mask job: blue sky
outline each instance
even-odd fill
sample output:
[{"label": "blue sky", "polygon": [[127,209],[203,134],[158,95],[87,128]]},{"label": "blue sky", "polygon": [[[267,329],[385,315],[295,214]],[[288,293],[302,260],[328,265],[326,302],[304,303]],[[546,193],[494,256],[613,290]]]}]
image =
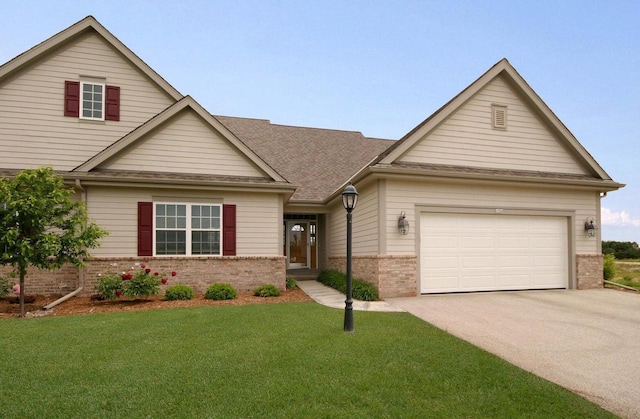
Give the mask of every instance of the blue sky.
[{"label": "blue sky", "polygon": [[189,94],[214,114],[270,119],[273,123],[361,131],[365,136],[399,139],[501,59],[505,56],[615,181],[628,184],[624,189],[610,193],[602,202],[602,239],[640,242],[640,23],[640,2],[634,1],[356,1],[118,1],[23,1],[3,2],[0,18],[0,62],[5,62],[88,15],[92,15],[183,94]]}]

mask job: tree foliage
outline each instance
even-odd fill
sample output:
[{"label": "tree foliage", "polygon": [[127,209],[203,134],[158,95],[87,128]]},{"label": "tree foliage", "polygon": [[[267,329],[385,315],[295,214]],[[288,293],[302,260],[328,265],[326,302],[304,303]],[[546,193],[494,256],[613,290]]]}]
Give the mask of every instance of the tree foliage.
[{"label": "tree foliage", "polygon": [[24,279],[30,266],[42,269],[55,270],[68,263],[82,267],[84,258],[88,256],[88,249],[99,246],[99,239],[108,233],[93,223],[89,223],[84,203],[70,199],[75,190],[65,187],[62,177],[56,174],[52,168],[25,169],[13,178],[0,178],[0,265],[11,265],[20,279],[20,294],[21,316],[24,316]]},{"label": "tree foliage", "polygon": [[602,250],[603,254],[613,254],[616,259],[640,259],[640,247],[637,242],[629,242],[607,241],[602,241]]}]

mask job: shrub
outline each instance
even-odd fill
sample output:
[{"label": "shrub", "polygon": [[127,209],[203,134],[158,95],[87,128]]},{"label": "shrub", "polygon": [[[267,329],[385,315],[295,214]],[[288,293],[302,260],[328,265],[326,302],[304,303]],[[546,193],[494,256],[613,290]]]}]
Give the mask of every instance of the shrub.
[{"label": "shrub", "polygon": [[186,285],[176,285],[167,288],[165,292],[164,300],[190,300],[194,298],[195,294],[192,288]]},{"label": "shrub", "polygon": [[280,291],[279,290],[275,285],[271,284],[267,284],[258,287],[255,289],[253,291],[254,296],[265,297],[275,297],[280,295]]},{"label": "shrub", "polygon": [[352,293],[353,298],[362,301],[375,301],[379,299],[379,295],[377,290],[374,286],[367,282],[359,280],[354,280],[352,286]]},{"label": "shrub", "polygon": [[345,293],[346,287],[346,275],[336,270],[327,270],[320,273],[317,280],[325,285],[338,290]]},{"label": "shrub", "polygon": [[235,299],[237,296],[237,291],[230,284],[222,283],[217,283],[210,286],[207,290],[205,294],[205,299],[218,300],[226,300]]},{"label": "shrub", "polygon": [[97,281],[95,288],[96,293],[97,293],[104,299],[110,300],[114,300],[122,295],[123,281],[121,277],[114,274],[109,274],[104,276],[100,276]]},{"label": "shrub", "polygon": [[0,277],[0,298],[1,298],[7,295],[12,289],[12,285],[7,278]]},{"label": "shrub", "polygon": [[297,283],[295,279],[291,277],[287,277],[286,280],[286,289],[291,290],[293,290],[297,288]]},{"label": "shrub", "polygon": [[604,280],[608,280],[610,281],[614,279],[616,272],[615,257],[612,253],[604,255],[603,268],[603,274]]},{"label": "shrub", "polygon": [[[372,285],[365,281],[352,278],[352,298],[363,301],[374,301],[379,299],[379,295],[377,289]],[[317,280],[322,283],[341,292],[346,294],[346,275],[336,270],[327,270],[320,273]]]},{"label": "shrub", "polygon": [[[99,278],[95,287],[96,292],[102,295],[104,299],[114,300],[123,295],[130,298],[146,297],[159,294],[161,284],[166,284],[168,281],[167,277],[163,274],[153,271],[144,264],[140,264],[139,270],[132,267],[129,271],[120,274],[114,273],[109,273],[103,276],[99,274]],[[176,271],[172,271],[170,276],[176,276]]]}]

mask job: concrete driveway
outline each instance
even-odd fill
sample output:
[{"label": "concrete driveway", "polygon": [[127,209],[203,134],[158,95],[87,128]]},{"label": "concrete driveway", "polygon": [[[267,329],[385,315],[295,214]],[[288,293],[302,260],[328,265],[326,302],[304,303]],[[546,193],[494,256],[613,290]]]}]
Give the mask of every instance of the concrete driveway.
[{"label": "concrete driveway", "polygon": [[569,389],[623,417],[640,418],[640,294],[606,289],[591,290],[570,290],[452,294],[386,299],[388,303],[404,310],[438,327],[533,373]]}]

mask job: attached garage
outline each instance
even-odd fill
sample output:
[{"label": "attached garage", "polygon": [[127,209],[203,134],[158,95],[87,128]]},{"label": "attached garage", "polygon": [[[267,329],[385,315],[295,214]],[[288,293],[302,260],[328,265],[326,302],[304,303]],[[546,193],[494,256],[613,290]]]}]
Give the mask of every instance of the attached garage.
[{"label": "attached garage", "polygon": [[432,213],[428,212],[420,215],[420,293],[434,293],[482,291],[569,288],[568,217],[531,215]]}]

